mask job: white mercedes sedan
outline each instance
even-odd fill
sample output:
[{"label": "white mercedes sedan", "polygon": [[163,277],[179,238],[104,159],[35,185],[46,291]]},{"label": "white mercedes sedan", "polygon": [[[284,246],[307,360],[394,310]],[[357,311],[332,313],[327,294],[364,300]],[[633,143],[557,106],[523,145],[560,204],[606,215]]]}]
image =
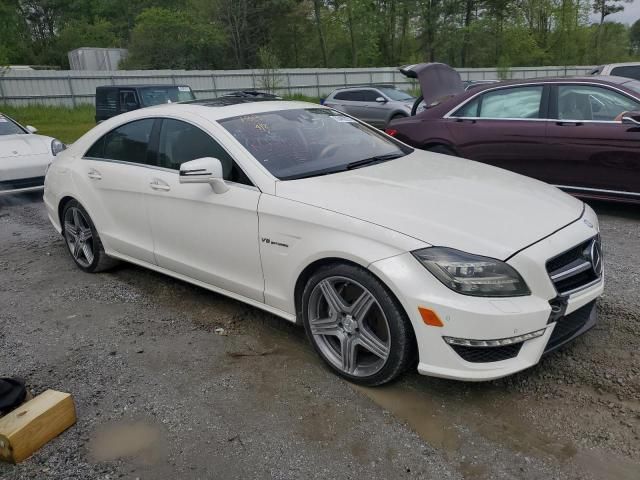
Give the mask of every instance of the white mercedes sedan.
[{"label": "white mercedes sedan", "polygon": [[84,272],[98,272],[123,259],[247,303],[304,326],[317,353],[334,371],[353,382],[379,386],[413,366],[422,374],[464,380],[490,380],[534,366],[542,356],[589,330],[596,321],[595,303],[603,290],[602,257],[598,221],[593,211],[582,202],[546,184],[496,168],[457,158],[416,150],[338,111],[308,103],[277,101],[232,104],[229,98],[148,108],[120,115],[96,126],[55,159],[46,176],[44,198],[50,220],[65,241],[74,263]]},{"label": "white mercedes sedan", "polygon": [[29,125],[24,127],[11,118],[0,113],[0,195],[20,193],[42,190],[46,171],[55,156],[66,148],[64,144],[55,138],[40,135],[36,135],[37,129]]}]

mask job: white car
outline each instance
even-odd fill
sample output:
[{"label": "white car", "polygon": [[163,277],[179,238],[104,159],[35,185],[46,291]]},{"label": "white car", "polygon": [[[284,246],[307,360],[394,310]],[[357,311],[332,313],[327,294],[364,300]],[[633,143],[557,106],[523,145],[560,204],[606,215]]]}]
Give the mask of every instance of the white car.
[{"label": "white car", "polygon": [[58,156],[46,175],[44,198],[50,221],[63,236],[76,264],[87,273],[101,271],[119,260],[138,264],[247,303],[304,326],[316,351],[336,372],[354,382],[374,386],[391,380],[416,362],[421,374],[465,380],[493,380],[535,365],[544,354],[591,328],[596,320],[595,302],[603,290],[602,263],[598,221],[591,207],[555,188],[510,172],[463,159],[416,150],[338,111],[308,103],[276,101],[229,105],[222,100],[158,106],[127,113],[101,123]]},{"label": "white car", "polygon": [[42,190],[46,170],[57,154],[66,148],[64,144],[55,138],[40,135],[36,135],[37,129],[29,125],[24,127],[9,117],[0,113],[0,195],[20,193]]},{"label": "white car", "polygon": [[640,62],[629,62],[627,63],[618,63],[599,66],[593,69],[590,73],[590,75],[597,75],[614,76],[623,77],[640,80]]}]

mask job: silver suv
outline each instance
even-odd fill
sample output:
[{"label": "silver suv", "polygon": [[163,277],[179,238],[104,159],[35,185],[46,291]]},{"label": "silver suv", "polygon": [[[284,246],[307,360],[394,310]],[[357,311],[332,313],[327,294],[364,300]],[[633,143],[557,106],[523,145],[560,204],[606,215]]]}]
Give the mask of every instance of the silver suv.
[{"label": "silver suv", "polygon": [[403,91],[396,89],[392,86],[361,86],[359,87],[345,87],[334,90],[324,101],[324,105],[335,109],[353,116],[378,128],[385,128],[390,120],[410,116],[415,98]]}]

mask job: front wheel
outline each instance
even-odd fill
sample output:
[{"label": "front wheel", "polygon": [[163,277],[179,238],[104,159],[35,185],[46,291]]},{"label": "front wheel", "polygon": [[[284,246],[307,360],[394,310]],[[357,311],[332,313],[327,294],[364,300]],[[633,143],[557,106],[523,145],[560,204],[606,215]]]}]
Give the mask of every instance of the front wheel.
[{"label": "front wheel", "polygon": [[370,386],[380,385],[391,381],[407,369],[414,357],[415,341],[412,328],[404,311],[397,301],[381,282],[365,269],[349,264],[334,264],[319,269],[308,281],[302,295],[303,320],[308,337],[319,356],[338,374],[355,383]]}]

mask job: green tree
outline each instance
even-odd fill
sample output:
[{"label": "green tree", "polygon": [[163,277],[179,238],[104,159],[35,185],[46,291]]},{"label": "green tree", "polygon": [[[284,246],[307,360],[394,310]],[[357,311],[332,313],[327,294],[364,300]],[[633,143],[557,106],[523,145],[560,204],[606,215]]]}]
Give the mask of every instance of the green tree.
[{"label": "green tree", "polygon": [[632,54],[636,55],[640,54],[640,20],[637,20],[631,27],[629,33],[630,39],[630,43]]},{"label": "green tree", "polygon": [[135,27],[132,32],[128,58],[121,64],[121,68],[132,69],[204,69],[221,67],[219,60],[224,38],[221,30],[217,25],[205,22],[200,18],[182,11],[174,11],[159,7],[153,7],[143,11],[137,18]]}]

